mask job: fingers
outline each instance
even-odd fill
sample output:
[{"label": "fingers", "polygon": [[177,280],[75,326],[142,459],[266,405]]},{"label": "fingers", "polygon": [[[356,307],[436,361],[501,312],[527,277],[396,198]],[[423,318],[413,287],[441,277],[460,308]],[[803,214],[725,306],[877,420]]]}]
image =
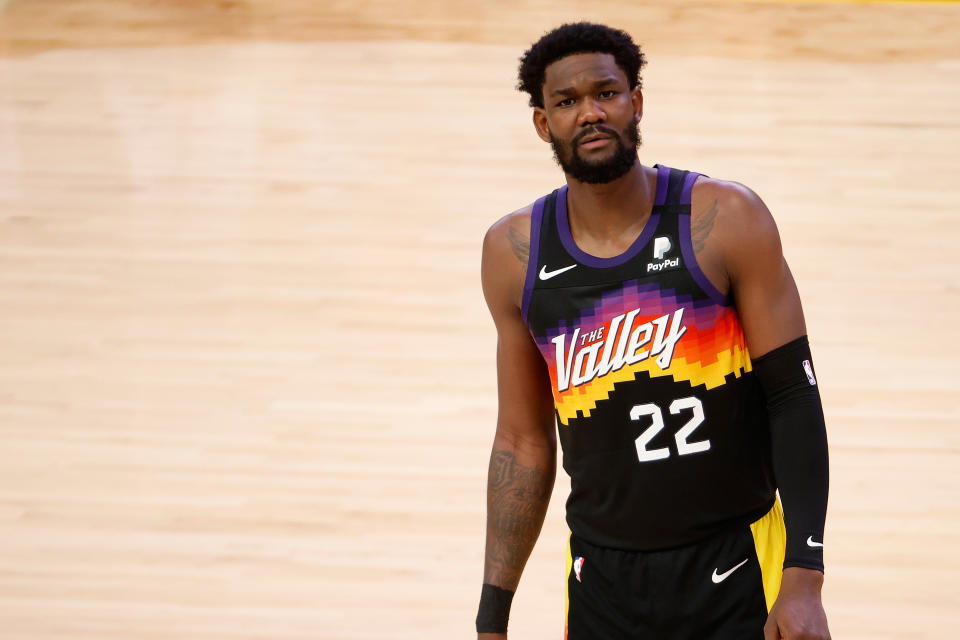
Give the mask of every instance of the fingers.
[{"label": "fingers", "polygon": [[768,618],[764,626],[763,632],[764,636],[764,640],[781,640],[780,631],[775,619],[771,614]]}]

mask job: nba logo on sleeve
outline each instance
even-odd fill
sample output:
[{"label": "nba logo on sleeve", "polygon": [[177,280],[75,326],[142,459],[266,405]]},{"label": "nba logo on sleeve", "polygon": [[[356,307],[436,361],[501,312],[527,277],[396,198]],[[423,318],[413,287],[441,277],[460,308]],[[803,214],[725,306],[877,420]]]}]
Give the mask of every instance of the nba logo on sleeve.
[{"label": "nba logo on sleeve", "polygon": [[811,364],[809,360],[805,360],[801,363],[805,372],[810,385],[814,386],[817,384],[812,368]]}]

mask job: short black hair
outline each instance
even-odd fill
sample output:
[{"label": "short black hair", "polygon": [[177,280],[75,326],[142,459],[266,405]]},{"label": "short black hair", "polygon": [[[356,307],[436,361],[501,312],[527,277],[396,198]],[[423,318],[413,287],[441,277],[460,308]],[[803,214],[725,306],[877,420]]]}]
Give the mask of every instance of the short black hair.
[{"label": "short black hair", "polygon": [[564,24],[546,33],[523,54],[520,60],[518,90],[530,94],[530,107],[544,107],[542,94],[546,67],[557,60],[576,53],[607,53],[613,56],[617,64],[625,73],[632,89],[642,85],[640,70],[647,62],[639,47],[626,32],[596,23],[578,22]]}]

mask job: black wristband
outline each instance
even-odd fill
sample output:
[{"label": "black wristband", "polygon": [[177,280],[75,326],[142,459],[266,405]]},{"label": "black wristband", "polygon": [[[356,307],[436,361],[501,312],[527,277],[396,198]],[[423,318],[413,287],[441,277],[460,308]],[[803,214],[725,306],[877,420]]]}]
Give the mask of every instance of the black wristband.
[{"label": "black wristband", "polygon": [[510,609],[514,593],[491,584],[483,583],[476,625],[476,633],[494,633],[501,634],[506,633]]}]

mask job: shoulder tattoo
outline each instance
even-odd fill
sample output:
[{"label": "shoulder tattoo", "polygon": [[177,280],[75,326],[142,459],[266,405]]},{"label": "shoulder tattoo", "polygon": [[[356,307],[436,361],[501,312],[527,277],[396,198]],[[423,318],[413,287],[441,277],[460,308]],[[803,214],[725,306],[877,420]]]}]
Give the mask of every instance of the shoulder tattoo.
[{"label": "shoulder tattoo", "polygon": [[521,232],[518,231],[512,226],[508,228],[508,237],[513,253],[525,267],[529,258],[529,238],[524,236]]},{"label": "shoulder tattoo", "polygon": [[713,228],[715,223],[715,219],[718,212],[718,200],[715,199],[708,210],[698,215],[691,228],[691,239],[693,247],[695,253],[699,253],[703,250],[706,240]]}]

